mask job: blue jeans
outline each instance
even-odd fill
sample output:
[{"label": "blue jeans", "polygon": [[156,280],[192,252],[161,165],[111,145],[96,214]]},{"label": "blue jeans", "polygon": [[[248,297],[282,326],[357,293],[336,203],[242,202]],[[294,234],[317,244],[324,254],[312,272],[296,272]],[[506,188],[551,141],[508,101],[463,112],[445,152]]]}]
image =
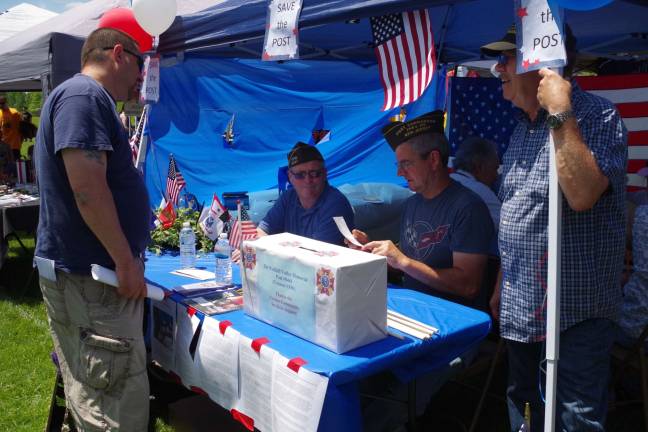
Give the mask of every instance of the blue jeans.
[{"label": "blue jeans", "polygon": [[[610,351],[615,337],[615,326],[612,321],[605,319],[590,319],[573,326],[560,334],[560,353],[558,363],[556,414],[556,431],[603,431],[607,412],[608,381],[610,362]],[[509,417],[512,431],[517,432],[524,421],[524,409],[526,401],[531,405],[531,431],[544,431],[544,413],[545,405],[542,399],[545,394],[545,342],[526,343],[507,340],[509,368],[507,395]]]}]

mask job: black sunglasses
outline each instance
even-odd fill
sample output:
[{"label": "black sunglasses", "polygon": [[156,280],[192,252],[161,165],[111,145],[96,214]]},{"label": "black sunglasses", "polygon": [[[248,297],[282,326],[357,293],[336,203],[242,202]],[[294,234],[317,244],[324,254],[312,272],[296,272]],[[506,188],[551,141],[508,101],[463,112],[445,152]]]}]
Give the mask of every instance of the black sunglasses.
[{"label": "black sunglasses", "polygon": [[301,180],[305,179],[307,175],[308,177],[313,179],[321,177],[324,171],[323,169],[318,169],[320,170],[315,170],[305,171],[307,170],[297,172],[290,170],[290,172],[296,179]]},{"label": "black sunglasses", "polygon": [[[122,47],[125,52],[133,56],[137,59],[137,64],[140,72],[142,72],[144,64],[144,60],[142,56],[124,47]],[[110,50],[114,49],[114,47],[104,47],[103,50]]]}]

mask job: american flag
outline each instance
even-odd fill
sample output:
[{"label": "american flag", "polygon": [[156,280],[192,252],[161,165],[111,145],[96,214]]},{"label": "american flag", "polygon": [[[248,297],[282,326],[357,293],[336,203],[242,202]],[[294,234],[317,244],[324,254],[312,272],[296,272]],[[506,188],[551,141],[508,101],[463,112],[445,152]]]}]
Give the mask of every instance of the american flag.
[{"label": "american flag", "polygon": [[451,146],[451,154],[454,154],[461,142],[470,136],[475,136],[488,139],[497,144],[500,157],[509,143],[509,138],[517,123],[512,104],[502,98],[501,81],[495,78],[473,78],[451,77],[449,87],[449,98],[447,123],[448,139]]},{"label": "american flag", "polygon": [[246,209],[239,204],[239,218],[233,220],[231,227],[229,238],[230,247],[238,249],[242,241],[255,239],[257,236],[256,225],[251,221]]},{"label": "american flag", "polygon": [[628,182],[629,190],[645,185],[645,179],[635,173],[646,165],[648,158],[648,73],[642,74],[601,76],[593,77],[577,77],[576,80],[582,89],[606,98],[616,105],[623,119],[628,131]]},{"label": "american flag", "polygon": [[180,191],[185,187],[186,183],[182,175],[178,169],[176,162],[172,154],[170,157],[167,180],[166,191],[169,201],[176,205],[177,205]]},{"label": "american flag", "polygon": [[133,134],[129,140],[129,143],[131,148],[133,163],[136,164],[139,151],[139,147],[143,133],[145,121],[147,110],[148,105],[144,107],[138,123],[136,129],[135,133]]},{"label": "american flag", "polygon": [[419,98],[432,80],[436,62],[432,29],[428,11],[424,10],[412,11],[375,17],[370,20],[381,81],[384,91],[384,98],[383,111],[407,104]]}]

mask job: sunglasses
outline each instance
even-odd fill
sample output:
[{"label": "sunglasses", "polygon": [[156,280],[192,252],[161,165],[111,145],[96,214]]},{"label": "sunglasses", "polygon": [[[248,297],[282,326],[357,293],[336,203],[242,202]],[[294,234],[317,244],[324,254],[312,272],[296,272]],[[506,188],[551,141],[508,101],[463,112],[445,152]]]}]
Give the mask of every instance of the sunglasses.
[{"label": "sunglasses", "polygon": [[501,53],[501,54],[498,55],[497,60],[497,64],[501,66],[506,66],[508,63],[509,59],[514,57],[513,55]]},{"label": "sunglasses", "polygon": [[[144,64],[144,60],[142,56],[124,47],[123,46],[123,50],[127,53],[131,55],[136,58],[138,67],[140,72],[142,72]],[[115,47],[104,47],[103,50],[111,50]]]},{"label": "sunglasses", "polygon": [[323,169],[318,169],[320,170],[299,171],[297,172],[290,170],[290,172],[295,179],[302,180],[306,178],[306,176],[307,176],[312,179],[318,178],[322,176],[324,171]]}]

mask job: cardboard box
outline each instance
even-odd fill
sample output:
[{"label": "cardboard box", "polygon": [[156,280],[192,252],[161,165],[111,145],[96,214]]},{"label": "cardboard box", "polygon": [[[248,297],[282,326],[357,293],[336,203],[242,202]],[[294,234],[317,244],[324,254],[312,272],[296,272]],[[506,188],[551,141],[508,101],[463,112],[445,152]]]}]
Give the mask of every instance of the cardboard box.
[{"label": "cardboard box", "polygon": [[244,311],[248,314],[337,353],[342,353],[386,337],[386,301],[387,263],[386,258],[287,233],[283,233],[243,242],[243,257],[240,264],[243,285]]}]

